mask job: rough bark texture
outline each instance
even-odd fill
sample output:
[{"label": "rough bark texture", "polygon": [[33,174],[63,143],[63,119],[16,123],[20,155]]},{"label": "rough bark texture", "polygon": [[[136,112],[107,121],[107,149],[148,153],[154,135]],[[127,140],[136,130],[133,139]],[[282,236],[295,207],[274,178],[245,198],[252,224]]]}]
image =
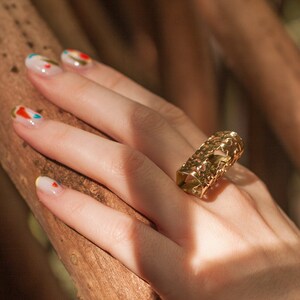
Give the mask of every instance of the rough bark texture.
[{"label": "rough bark texture", "polygon": [[51,241],[72,277],[78,290],[78,296],[82,299],[155,299],[155,295],[145,283],[109,255],[66,226],[58,220],[38,202],[35,193],[34,181],[38,175],[43,174],[50,176],[62,181],[65,185],[86,193],[110,206],[131,214],[135,213],[116,197],[104,188],[60,165],[47,159],[32,149],[16,136],[11,126],[10,111],[16,105],[21,103],[43,113],[44,116],[52,119],[61,120],[69,124],[91,131],[94,131],[83,123],[77,120],[73,116],[58,109],[41,97],[26,78],[26,73],[24,65],[24,58],[29,53],[34,51],[57,59],[61,49],[57,41],[36,13],[29,1],[25,0],[14,1],[6,0],[0,0],[0,41],[1,49],[0,56],[1,60],[0,69],[0,96],[1,106],[0,115],[1,119],[0,132],[0,162],[24,198],[47,233]]},{"label": "rough bark texture", "polygon": [[242,0],[194,0],[204,20],[208,25],[222,47],[228,64],[252,95],[255,102],[263,111],[269,122],[297,166],[300,167],[300,143],[298,137],[300,133],[300,75],[300,62],[299,51],[288,35],[278,18],[265,1],[259,0],[246,1]]}]

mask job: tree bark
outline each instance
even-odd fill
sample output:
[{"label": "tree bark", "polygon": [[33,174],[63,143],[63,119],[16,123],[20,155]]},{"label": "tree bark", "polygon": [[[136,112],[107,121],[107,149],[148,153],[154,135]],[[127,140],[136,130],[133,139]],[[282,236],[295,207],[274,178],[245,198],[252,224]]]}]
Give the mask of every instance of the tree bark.
[{"label": "tree bark", "polygon": [[223,49],[228,64],[251,94],[253,100],[263,111],[268,121],[298,168],[300,167],[300,142],[298,138],[300,131],[300,62],[299,51],[270,7],[262,0],[253,0],[249,1],[239,0],[194,0],[203,19],[207,23]]},{"label": "tree bark", "polygon": [[[11,108],[21,103],[43,113],[45,117],[62,121],[92,132],[97,132],[67,113],[60,110],[45,100],[30,84],[26,77],[26,72],[23,61],[26,55],[34,51],[56,59],[62,49],[57,41],[40,18],[28,0],[19,0],[18,2],[10,0],[0,0],[0,42],[1,48],[0,55],[1,59],[0,70],[0,96],[1,106],[0,115],[1,119],[0,132],[0,160],[2,165],[23,197],[26,201],[46,232],[74,281],[78,291],[78,297],[82,299],[155,299],[155,295],[149,286],[108,254],[100,249],[58,220],[38,202],[35,192],[34,180],[41,174],[56,178],[65,185],[86,193],[110,206],[130,214],[136,214],[115,196],[103,187],[53,161],[47,159],[25,144],[13,131],[10,116]],[[141,246],[137,244],[137,248]]]}]

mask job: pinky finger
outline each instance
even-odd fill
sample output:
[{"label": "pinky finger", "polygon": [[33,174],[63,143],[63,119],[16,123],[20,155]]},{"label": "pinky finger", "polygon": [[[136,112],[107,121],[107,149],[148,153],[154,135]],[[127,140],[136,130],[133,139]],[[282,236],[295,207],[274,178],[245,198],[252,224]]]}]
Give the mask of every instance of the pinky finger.
[{"label": "pinky finger", "polygon": [[174,288],[173,282],[182,282],[180,269],[183,268],[183,250],[176,244],[149,226],[127,215],[106,206],[88,196],[77,191],[66,188],[62,186],[57,182],[47,177],[38,177],[36,181],[37,193],[39,200],[55,215],[68,225],[104,250],[108,252],[139,276],[151,284],[152,287],[162,296],[169,294],[170,289]]}]

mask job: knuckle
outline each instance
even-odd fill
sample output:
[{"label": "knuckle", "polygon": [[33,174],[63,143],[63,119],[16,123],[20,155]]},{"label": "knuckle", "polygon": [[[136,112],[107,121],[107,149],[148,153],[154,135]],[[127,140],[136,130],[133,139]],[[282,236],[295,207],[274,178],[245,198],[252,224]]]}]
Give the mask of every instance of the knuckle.
[{"label": "knuckle", "polygon": [[84,80],[79,83],[75,84],[77,85],[73,87],[73,94],[78,100],[79,98],[81,102],[89,100],[88,99],[88,95],[91,88],[91,85],[89,81],[88,80]]},{"label": "knuckle", "polygon": [[116,71],[112,71],[114,72],[111,72],[110,76],[108,76],[103,84],[106,87],[112,90],[117,90],[119,85],[122,83],[125,77],[120,73]]},{"label": "knuckle", "polygon": [[178,107],[170,103],[167,103],[160,108],[159,111],[170,123],[174,125],[178,125],[182,124],[186,122],[188,118],[184,111]]},{"label": "knuckle", "polygon": [[[50,130],[50,131],[47,135],[47,145],[56,145],[55,149],[60,147],[61,144],[62,146],[67,142],[65,141],[69,141],[70,134],[70,130],[69,126],[64,125],[60,123],[55,122],[51,122]],[[53,146],[52,149],[54,149]]]},{"label": "knuckle", "polygon": [[137,151],[126,146],[122,145],[120,150],[118,154],[118,158],[113,160],[112,163],[111,170],[115,175],[126,176],[134,174],[139,172],[140,169],[144,166],[145,158],[141,153]]},{"label": "knuckle", "polygon": [[76,219],[82,215],[84,210],[85,204],[85,203],[86,202],[73,199],[74,200],[70,201],[68,207],[67,206],[68,214],[72,217]]},{"label": "knuckle", "polygon": [[[240,190],[240,194],[238,195],[240,200],[244,204],[245,208],[247,208],[249,212],[257,211],[258,209],[257,203],[255,201],[251,195],[250,195],[248,191],[244,190]],[[250,211],[249,209],[250,207]]]},{"label": "knuckle", "polygon": [[[270,193],[270,192],[265,182],[258,180],[256,183],[256,191],[259,196],[260,197],[257,197],[261,199],[260,201],[263,201],[267,206],[272,207],[276,206],[276,202],[275,201]],[[257,198],[256,202],[257,201],[259,201]],[[256,200],[252,200],[254,201]],[[257,205],[258,207],[258,204]]]},{"label": "knuckle", "polygon": [[269,195],[269,193],[270,193],[268,188],[265,182],[259,179],[256,181],[257,189],[258,190],[263,194]]},{"label": "knuckle", "polygon": [[135,241],[138,236],[141,229],[141,224],[137,221],[133,219],[129,218],[119,218],[117,221],[110,225],[108,235],[109,233],[109,238],[114,244],[114,245],[118,244],[122,244],[131,243]]},{"label": "knuckle", "polygon": [[135,104],[133,107],[130,120],[131,124],[136,131],[152,131],[150,132],[161,130],[164,125],[166,124],[166,120],[157,112],[141,105]]},{"label": "knuckle", "polygon": [[255,202],[251,196],[248,192],[240,188],[235,185],[231,184],[230,187],[231,188],[230,191],[231,197],[234,199],[236,199],[236,202],[243,206],[243,208],[249,210],[249,207],[252,211],[252,209],[256,209],[256,205]]},{"label": "knuckle", "polygon": [[193,275],[197,278],[197,283],[201,282],[201,289],[203,294],[208,294],[214,296],[220,287],[224,286],[228,280],[228,276],[223,272],[220,272],[220,269],[216,266],[212,266],[210,261],[206,262],[203,262],[201,266],[196,270],[195,271]]}]

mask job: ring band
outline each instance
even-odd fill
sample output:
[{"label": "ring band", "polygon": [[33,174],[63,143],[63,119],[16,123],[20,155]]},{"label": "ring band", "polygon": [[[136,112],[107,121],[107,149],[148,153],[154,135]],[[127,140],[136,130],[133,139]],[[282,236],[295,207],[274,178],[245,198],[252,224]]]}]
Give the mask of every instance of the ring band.
[{"label": "ring band", "polygon": [[176,177],[176,183],[182,190],[197,197],[202,198],[207,190],[222,176],[223,176],[228,169],[240,158],[244,150],[244,145],[242,139],[236,132],[228,131],[218,131],[204,142],[200,147],[182,166],[177,172]]}]

